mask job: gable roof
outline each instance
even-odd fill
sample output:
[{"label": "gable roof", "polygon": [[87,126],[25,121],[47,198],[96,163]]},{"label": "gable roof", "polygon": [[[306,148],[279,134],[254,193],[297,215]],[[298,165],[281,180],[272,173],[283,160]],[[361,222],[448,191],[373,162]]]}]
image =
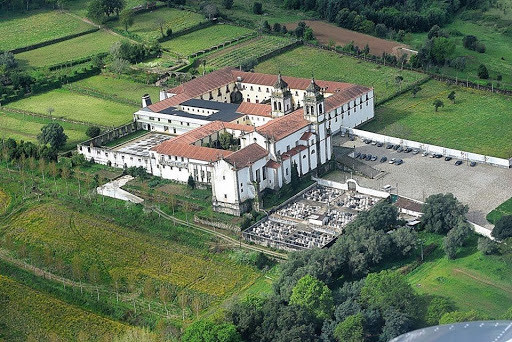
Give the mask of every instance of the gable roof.
[{"label": "gable roof", "polygon": [[204,161],[215,161],[233,154],[233,152],[225,150],[211,148],[186,144],[174,141],[172,139],[164,142],[157,146],[150,149],[160,154],[175,156]]},{"label": "gable roof", "polygon": [[176,137],[168,141],[173,142],[187,144],[193,144],[199,140],[214,134],[222,130],[226,129],[237,130],[245,132],[249,132],[255,129],[251,126],[219,121],[214,121],[203,126],[198,127]]},{"label": "gable roof", "polygon": [[344,104],[361,96],[372,89],[360,85],[350,84],[350,86],[345,88],[343,91],[338,91],[330,96],[326,97],[324,101],[325,105],[325,113],[331,110],[339,107]]},{"label": "gable roof", "polygon": [[267,117],[271,117],[271,114],[272,110],[271,105],[267,104],[254,103],[246,102],[242,102],[239,106],[237,110],[238,113],[252,115]]},{"label": "gable roof", "polygon": [[276,140],[280,140],[305,127],[311,123],[304,118],[303,113],[303,108],[300,108],[289,114],[279,118],[277,118],[255,129],[262,135],[268,138],[272,138]]},{"label": "gable roof", "polygon": [[242,169],[259,160],[266,157],[268,155],[268,151],[256,143],[253,143],[239,150],[224,158],[225,161],[234,166],[237,170]]}]

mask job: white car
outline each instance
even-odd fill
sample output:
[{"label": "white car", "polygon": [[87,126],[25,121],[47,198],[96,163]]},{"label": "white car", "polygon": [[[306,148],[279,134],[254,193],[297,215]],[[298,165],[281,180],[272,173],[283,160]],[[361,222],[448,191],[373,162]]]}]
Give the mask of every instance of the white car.
[{"label": "white car", "polygon": [[394,164],[396,160],[396,158],[391,158],[393,159],[390,159],[388,163],[390,164]]},{"label": "white car", "polygon": [[426,151],[422,153],[422,155],[423,157],[428,156],[428,151],[427,153]]}]

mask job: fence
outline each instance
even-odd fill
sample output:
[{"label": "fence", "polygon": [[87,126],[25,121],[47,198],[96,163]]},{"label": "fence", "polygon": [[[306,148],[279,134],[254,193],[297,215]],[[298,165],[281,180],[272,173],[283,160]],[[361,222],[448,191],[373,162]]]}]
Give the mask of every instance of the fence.
[{"label": "fence", "polygon": [[423,143],[379,134],[351,128],[341,128],[350,134],[376,141],[415,148],[420,149],[429,153],[435,153],[468,161],[473,161],[502,167],[511,168],[512,166],[512,158],[508,159],[493,157],[470,152],[447,148],[440,146]]}]

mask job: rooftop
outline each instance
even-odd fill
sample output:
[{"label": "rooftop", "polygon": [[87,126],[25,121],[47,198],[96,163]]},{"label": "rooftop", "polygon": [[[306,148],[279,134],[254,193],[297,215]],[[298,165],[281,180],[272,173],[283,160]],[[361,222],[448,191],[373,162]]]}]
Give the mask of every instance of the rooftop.
[{"label": "rooftop", "polygon": [[279,118],[277,118],[255,129],[260,133],[260,134],[268,138],[272,138],[276,140],[280,140],[289,135],[309,125],[309,121],[305,120],[303,115],[303,108],[300,108],[295,111],[289,114]]},{"label": "rooftop", "polygon": [[239,106],[237,110],[238,113],[252,115],[267,117],[271,117],[271,115],[272,109],[270,104],[252,103],[246,102],[242,102]]},{"label": "rooftop", "polygon": [[247,146],[239,150],[224,158],[225,161],[232,165],[237,169],[242,169],[259,160],[267,156],[269,152],[263,148],[256,143]]},{"label": "rooftop", "polygon": [[208,161],[212,162],[228,156],[234,152],[225,150],[211,148],[187,144],[177,142],[173,139],[164,142],[150,150],[155,151],[158,153],[171,156],[175,156],[204,161]]}]

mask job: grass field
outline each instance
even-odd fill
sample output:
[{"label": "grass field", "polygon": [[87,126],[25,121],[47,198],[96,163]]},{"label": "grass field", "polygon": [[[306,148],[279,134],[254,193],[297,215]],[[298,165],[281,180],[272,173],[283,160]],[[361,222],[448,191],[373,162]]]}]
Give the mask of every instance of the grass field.
[{"label": "grass field", "polygon": [[128,327],[122,324],[86,311],[56,299],[46,294],[34,290],[0,274],[0,296],[2,303],[0,307],[0,336],[6,341],[97,341],[112,341],[114,337],[124,332]]},{"label": "grass field", "polygon": [[512,197],[506,201],[490,212],[486,217],[487,220],[492,223],[495,224],[497,220],[498,220],[503,216],[508,215],[512,215]]},{"label": "grass field", "polygon": [[202,50],[208,48],[253,32],[253,31],[246,28],[229,25],[216,25],[204,29],[193,32],[189,34],[178,37],[162,43],[162,47],[184,56],[187,56],[191,54]]},{"label": "grass field", "polygon": [[0,215],[3,214],[9,205],[10,202],[10,198],[9,194],[0,188]]},{"label": "grass field", "polygon": [[[78,15],[82,17],[87,17],[87,7],[90,0],[76,0],[66,3],[65,8],[69,10],[72,13]],[[126,0],[125,2],[124,0],[125,8],[132,8],[139,5],[145,5],[147,1],[139,0]],[[160,1],[156,1],[157,4],[160,4]]]},{"label": "grass field", "polygon": [[220,68],[228,66],[238,66],[245,61],[252,58],[256,58],[279,48],[290,44],[292,41],[286,38],[277,36],[262,36],[233,46],[211,54],[206,57],[207,61],[207,67]]},{"label": "grass field", "polygon": [[[476,246],[476,235],[468,246],[460,250],[455,260],[450,260],[445,256],[440,245],[424,263],[407,275],[408,281],[419,293],[447,297],[453,301],[460,311],[475,310],[492,318],[500,318],[512,305],[512,285],[510,281],[512,277],[512,263],[511,255],[499,256],[486,256],[477,251]],[[437,244],[442,245],[442,238],[438,236],[434,238]]]},{"label": "grass field", "polygon": [[41,129],[43,126],[52,122],[58,122],[63,127],[68,138],[67,142],[64,148],[65,150],[74,148],[77,143],[88,139],[85,133],[88,127],[89,126],[77,124],[46,118],[37,117],[21,114],[12,113],[4,111],[0,111],[0,138],[12,138],[16,140],[22,140],[37,143],[37,135],[41,133]]},{"label": "grass field", "polygon": [[425,75],[419,73],[407,71],[401,71],[395,68],[389,67],[384,67],[373,63],[361,61],[352,57],[342,56],[333,52],[307,47],[299,47],[270,59],[256,66],[255,71],[258,72],[276,74],[280,71],[285,75],[310,78],[313,72],[316,79],[339,81],[359,84],[374,88],[377,101],[381,100],[388,97],[398,91],[399,87],[395,82],[395,77],[399,75],[403,77],[402,88],[425,77]]},{"label": "grass field", "polygon": [[157,102],[159,99],[159,94],[160,88],[155,86],[147,85],[130,81],[126,79],[117,78],[111,75],[102,74],[102,75],[93,76],[73,83],[73,87],[77,87],[92,91],[112,95],[124,99],[130,100],[139,103],[141,100],[142,95],[146,94],[146,93],[150,95],[153,102]]},{"label": "grass field", "polygon": [[57,89],[49,92],[29,97],[9,104],[8,107],[14,108],[47,115],[47,109],[50,107],[55,108],[52,117],[62,118],[81,121],[104,126],[118,126],[130,122],[133,114],[140,107],[127,105],[94,97],[83,95],[64,89]]},{"label": "grass field", "polygon": [[252,268],[239,265],[222,256],[210,254],[163,239],[159,239],[107,222],[96,217],[75,212],[59,204],[44,204],[33,207],[10,220],[2,229],[2,233],[13,238],[18,243],[23,243],[31,248],[48,248],[54,252],[55,258],[60,259],[69,265],[73,256],[78,255],[89,269],[94,264],[107,275],[119,274],[123,277],[134,277],[134,279],[144,279],[148,277],[156,281],[173,285],[217,298],[223,297],[256,278],[258,274]]},{"label": "grass field", "polygon": [[24,14],[14,14],[8,12],[0,15],[0,50],[10,50],[42,42],[85,31],[94,28],[94,27],[68,14],[58,11],[31,11],[30,15]]},{"label": "grass field", "polygon": [[[512,158],[512,137],[510,107],[512,103],[512,98],[504,96],[466,88],[452,86],[448,86],[444,83],[432,80],[421,86],[421,90],[414,99],[410,92],[402,95],[376,108],[376,115],[374,120],[364,125],[362,129],[393,136],[491,156],[505,158]],[[436,98],[444,102],[444,106],[435,112],[433,102]],[[446,97],[452,90],[456,92],[456,100],[455,105]]]},{"label": "grass field", "polygon": [[15,56],[22,66],[40,67],[52,65],[78,59],[100,53],[109,51],[110,47],[122,38],[103,31],[96,32],[58,43],[21,53]]},{"label": "grass field", "polygon": [[[137,35],[144,39],[151,40],[157,39],[162,37],[159,24],[156,22],[160,19],[162,19],[166,22],[163,26],[163,32],[166,33],[167,28],[171,28],[174,33],[191,27],[201,22],[206,20],[204,16],[194,12],[169,8],[160,8],[160,9],[134,16],[134,24],[130,27],[128,31]],[[114,27],[121,30],[125,29],[119,22],[115,22]]]}]

